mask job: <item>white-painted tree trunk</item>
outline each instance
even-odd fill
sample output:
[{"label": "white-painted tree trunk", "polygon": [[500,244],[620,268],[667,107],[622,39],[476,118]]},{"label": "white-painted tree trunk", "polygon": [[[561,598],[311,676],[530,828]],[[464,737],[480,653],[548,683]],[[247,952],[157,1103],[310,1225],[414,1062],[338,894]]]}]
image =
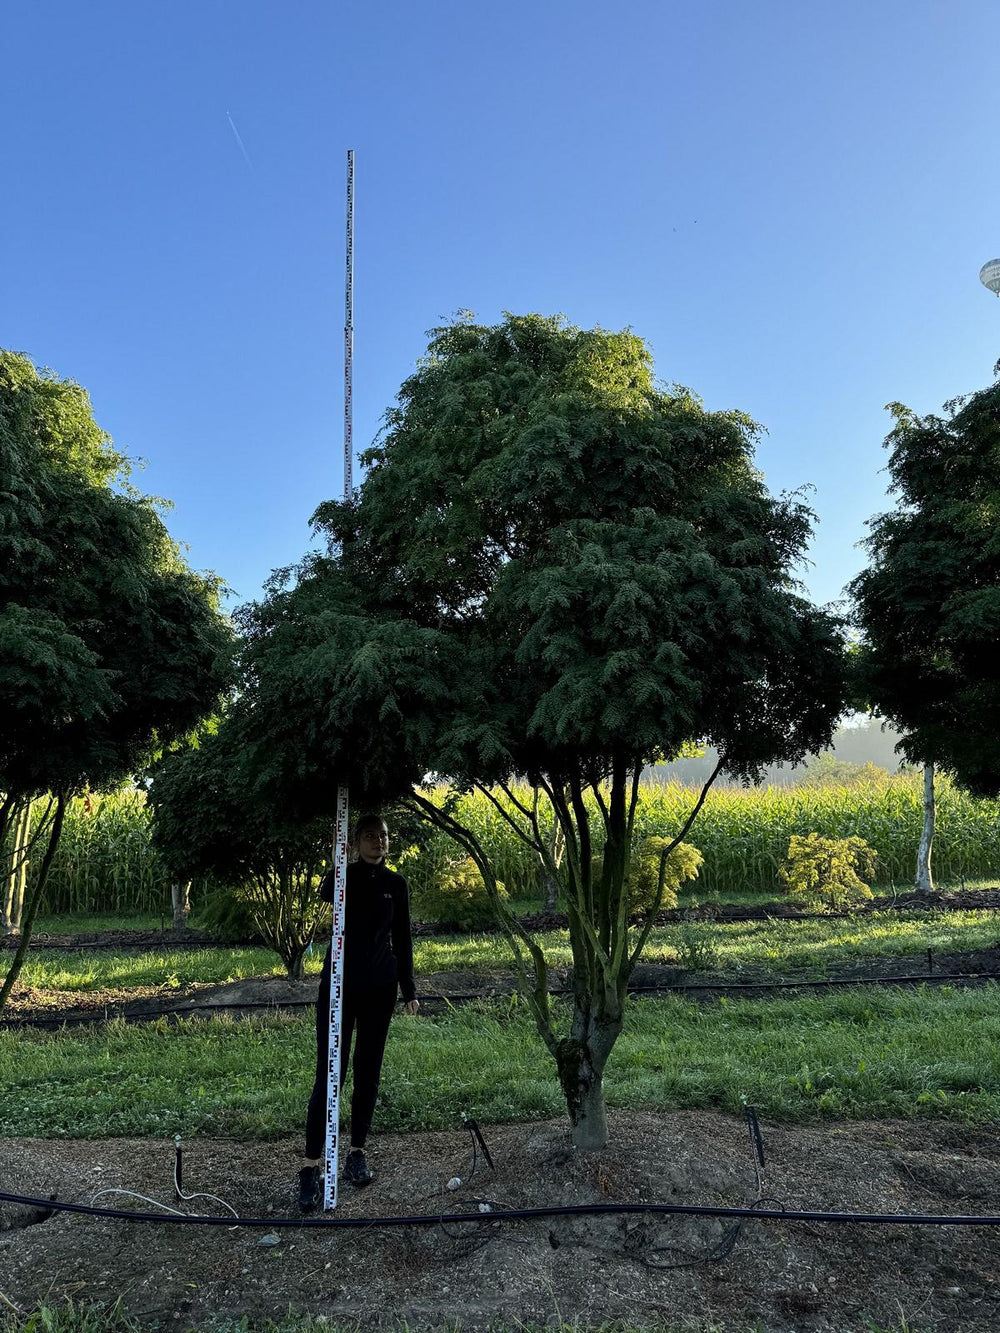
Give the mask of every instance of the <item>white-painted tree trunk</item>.
[{"label": "white-painted tree trunk", "polygon": [[934,892],[931,867],[931,857],[935,826],[935,815],[934,764],[925,764],[923,773],[924,783],[922,832],[917,857],[915,887],[918,892],[929,894]]}]

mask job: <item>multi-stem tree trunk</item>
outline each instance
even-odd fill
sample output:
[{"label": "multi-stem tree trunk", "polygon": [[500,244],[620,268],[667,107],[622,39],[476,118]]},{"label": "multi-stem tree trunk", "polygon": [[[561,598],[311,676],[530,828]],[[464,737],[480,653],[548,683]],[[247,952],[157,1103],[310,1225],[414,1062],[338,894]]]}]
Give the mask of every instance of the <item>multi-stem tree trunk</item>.
[{"label": "multi-stem tree trunk", "polygon": [[0,989],[0,1013],[4,1007],[23,966],[37,913],[44,894],[46,883],[62,831],[67,796],[61,792],[56,796],[55,811],[49,833],[48,844],[40,866],[38,878],[28,898],[23,919],[19,944],[10,967]]},{"label": "multi-stem tree trunk", "polygon": [[931,868],[931,857],[935,828],[936,805],[934,784],[935,770],[933,764],[929,763],[923,767],[923,824],[916,865],[915,888],[920,893],[930,894],[934,892]]},{"label": "multi-stem tree trunk", "polygon": [[[499,785],[503,800],[484,784],[477,787],[526,846],[532,849],[551,873],[555,873],[548,836],[539,817],[540,791],[545,794],[565,840],[564,883],[573,966],[573,1011],[567,1036],[558,1032],[548,989],[548,966],[542,947],[498,895],[492,862],[475,832],[457,820],[452,808],[439,806],[417,791],[408,803],[429,822],[448,833],[475,860],[514,958],[518,986],[526,999],[540,1035],[555,1062],[569,1113],[574,1146],[584,1150],[599,1149],[608,1142],[602,1081],[607,1061],[622,1029],[629,977],[642,951],[662,901],[667,858],[686,835],[723,763],[721,758],[677,836],[661,851],[658,891],[648,912],[639,926],[630,926],[627,880],[642,761],[619,754],[600,774],[570,774],[562,779],[540,778],[530,805],[521,799],[510,785]],[[595,858],[592,823],[603,825],[603,854]]]}]

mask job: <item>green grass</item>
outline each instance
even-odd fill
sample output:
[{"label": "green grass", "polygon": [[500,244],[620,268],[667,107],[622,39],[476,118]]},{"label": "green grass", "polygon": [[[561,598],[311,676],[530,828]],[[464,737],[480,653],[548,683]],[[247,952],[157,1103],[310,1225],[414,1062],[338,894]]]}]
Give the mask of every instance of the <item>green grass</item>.
[{"label": "green grass", "polygon": [[[981,1123],[1000,1119],[1000,988],[993,985],[974,990],[864,988],[822,996],[696,1004],[677,996],[642,999],[630,1006],[628,1023],[613,1055],[604,1084],[612,1107],[713,1108],[736,1114],[746,1099],[767,1117],[798,1123],[823,1118],[945,1117]],[[175,1027],[110,1025],[104,1030],[0,1032],[0,1134],[83,1137],[190,1134],[267,1138],[299,1134],[315,1065],[312,1016],[294,1018],[189,1020]],[[395,1020],[391,1029],[376,1126],[385,1130],[442,1129],[455,1125],[462,1110],[487,1122],[529,1120],[565,1113],[553,1064],[542,1046],[522,1000],[455,1008],[439,1016]]]},{"label": "green grass", "polygon": [[[72,993],[154,987],[174,989],[193,984],[218,984],[255,976],[284,975],[284,967],[274,952],[266,948],[236,946],[228,949],[165,950],[145,951],[129,954],[103,950],[71,952],[38,950],[29,954],[20,977],[21,984],[28,987]],[[307,971],[319,972],[323,953],[315,950],[306,963]]]},{"label": "green grass", "polygon": [[[929,946],[939,953],[982,948],[996,943],[1000,921],[995,913],[967,911],[942,913],[884,913],[850,919],[727,923],[697,922],[658,928],[651,934],[643,960],[677,964],[679,952],[696,940],[714,953],[717,969],[736,975],[782,974],[802,969],[822,976],[833,964],[894,955],[921,957]],[[281,975],[284,969],[274,953],[260,946],[185,950],[152,950],[128,954],[105,950],[67,952],[39,950],[30,953],[20,979],[25,986],[68,993],[221,983],[262,975]],[[433,973],[444,971],[510,971],[510,950],[501,935],[419,937],[414,946],[415,970],[432,985]],[[546,933],[539,937],[552,964],[567,965],[572,960],[566,931]],[[324,948],[316,946],[306,960],[306,973],[319,972]]]},{"label": "green grass", "polygon": [[[782,972],[789,969],[810,968],[822,973],[830,964],[891,955],[918,956],[931,946],[937,953],[983,948],[995,943],[1000,932],[1000,918],[992,912],[965,911],[961,912],[885,912],[845,919],[776,920],[729,923],[690,922],[653,929],[643,955],[643,961],[675,964],[688,939],[701,940],[716,953],[718,967],[725,970]],[[415,966],[421,976],[444,970],[510,969],[510,953],[502,936],[443,936],[415,941]],[[539,937],[551,963],[563,965],[572,962],[567,932],[550,932]]]},{"label": "green grass", "polygon": [[143,931],[164,929],[171,925],[172,917],[166,910],[162,912],[122,913],[103,912],[87,913],[55,913],[38,916],[34,929],[36,933],[67,934],[130,930]]}]

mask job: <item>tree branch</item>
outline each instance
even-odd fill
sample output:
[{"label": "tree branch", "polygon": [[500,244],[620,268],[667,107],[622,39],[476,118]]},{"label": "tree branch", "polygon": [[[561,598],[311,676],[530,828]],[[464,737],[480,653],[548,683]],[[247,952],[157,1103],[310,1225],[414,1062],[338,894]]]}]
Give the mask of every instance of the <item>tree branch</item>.
[{"label": "tree branch", "polygon": [[[512,951],[520,987],[531,1007],[538,1031],[550,1052],[555,1055],[558,1048],[558,1040],[552,1023],[546,960],[540,945],[500,898],[496,888],[496,881],[489,859],[473,831],[461,824],[452,816],[414,790],[401,804],[413,806],[426,820],[446,833],[469,853],[479,869],[502,931]],[[520,944],[524,945],[531,957],[534,967],[534,986],[530,983]]]},{"label": "tree branch", "polygon": [[[534,841],[523,830],[487,787],[477,782],[472,785],[486,797],[519,838],[533,850],[538,850]],[[530,811],[525,810],[525,814],[530,818]],[[515,802],[519,808],[524,809],[519,802]]]},{"label": "tree branch", "polygon": [[696,803],[679,833],[660,854],[658,884],[656,898],[640,928],[640,934],[635,947],[630,955],[624,977],[626,981],[636,963],[647,940],[662,902],[667,858],[686,836],[702,807],[711,786],[723,767],[725,756],[720,756],[719,761],[704,785]]}]

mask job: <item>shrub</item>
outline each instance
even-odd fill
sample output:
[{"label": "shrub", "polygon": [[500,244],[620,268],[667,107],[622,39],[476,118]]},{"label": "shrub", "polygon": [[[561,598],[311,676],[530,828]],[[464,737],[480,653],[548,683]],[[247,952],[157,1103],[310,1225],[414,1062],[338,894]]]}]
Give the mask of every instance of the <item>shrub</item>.
[{"label": "shrub", "polygon": [[[471,858],[451,858],[433,880],[421,886],[413,895],[413,914],[423,920],[434,922],[444,927],[468,931],[481,929],[494,923],[496,919],[483,879]],[[501,897],[506,900],[507,894],[504,885],[498,882],[497,888]]]},{"label": "shrub", "polygon": [[210,937],[223,943],[236,944],[266,942],[258,926],[253,909],[246,895],[239,890],[227,887],[214,887],[203,897],[196,910],[196,925]]},{"label": "shrub", "polygon": [[[656,904],[659,881],[661,856],[672,840],[665,837],[648,837],[633,855],[628,881],[631,908],[636,911],[647,911]],[[667,855],[663,869],[663,888],[659,903],[660,908],[676,907],[678,892],[681,885],[697,877],[704,860],[700,851],[691,844],[681,842]]]},{"label": "shrub", "polygon": [[868,881],[873,879],[878,859],[875,851],[861,837],[829,838],[812,833],[805,836],[793,835],[790,840],[787,857],[779,872],[780,879],[786,885],[789,895],[817,905],[825,905],[832,911],[873,897]]}]

